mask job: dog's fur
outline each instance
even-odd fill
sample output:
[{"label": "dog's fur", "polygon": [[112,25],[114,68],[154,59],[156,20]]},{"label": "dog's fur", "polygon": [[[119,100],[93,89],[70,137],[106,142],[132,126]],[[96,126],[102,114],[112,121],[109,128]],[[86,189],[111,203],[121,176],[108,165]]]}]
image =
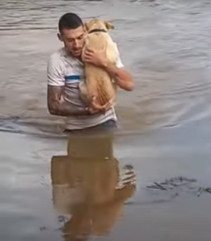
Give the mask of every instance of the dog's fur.
[{"label": "dog's fur", "polygon": [[[80,84],[80,91],[82,100],[88,105],[94,95],[96,97],[96,101],[99,105],[103,105],[109,102],[114,103],[116,99],[116,85],[106,71],[101,68],[85,62],[85,82]],[[108,22],[97,19],[93,19],[85,23],[85,27],[87,31],[87,35],[85,41],[84,47],[82,53],[82,60],[84,60],[84,53],[87,48],[97,50],[101,50],[105,49],[107,58],[112,64],[116,65],[118,57],[118,51],[115,44],[111,38],[107,31],[109,30],[114,28],[112,24]],[[96,29],[105,30],[107,32],[95,32],[89,33],[90,31]]]}]

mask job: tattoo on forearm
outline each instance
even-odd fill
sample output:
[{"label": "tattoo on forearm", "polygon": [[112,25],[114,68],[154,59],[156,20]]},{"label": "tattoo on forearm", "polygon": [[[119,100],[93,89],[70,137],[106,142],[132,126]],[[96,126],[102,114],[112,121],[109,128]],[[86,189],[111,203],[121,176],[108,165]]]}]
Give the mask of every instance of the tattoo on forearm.
[{"label": "tattoo on forearm", "polygon": [[67,102],[65,100],[61,101],[62,94],[63,90],[63,88],[61,87],[48,86],[48,106],[49,112],[53,115],[65,116],[76,115],[85,115],[89,114],[87,110],[84,108],[83,107],[79,108],[75,108]]}]

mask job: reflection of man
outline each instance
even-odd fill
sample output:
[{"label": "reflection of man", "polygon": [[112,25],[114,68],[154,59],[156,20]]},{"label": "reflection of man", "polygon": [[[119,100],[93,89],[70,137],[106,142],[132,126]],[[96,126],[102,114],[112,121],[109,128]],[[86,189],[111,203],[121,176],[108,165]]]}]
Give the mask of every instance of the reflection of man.
[{"label": "reflection of man", "polygon": [[126,184],[119,187],[119,172],[118,161],[113,157],[112,138],[111,134],[103,135],[98,134],[98,135],[85,136],[76,135],[70,138],[68,142],[68,156],[53,156],[51,164],[51,174],[53,190],[53,199],[56,209],[65,214],[70,214],[71,216],[70,220],[66,222],[63,230],[64,234],[65,240],[85,240],[90,235],[103,235],[109,232],[118,217],[122,214],[124,201],[133,195],[135,189],[134,180],[134,174],[131,170],[130,178],[127,178]]}]

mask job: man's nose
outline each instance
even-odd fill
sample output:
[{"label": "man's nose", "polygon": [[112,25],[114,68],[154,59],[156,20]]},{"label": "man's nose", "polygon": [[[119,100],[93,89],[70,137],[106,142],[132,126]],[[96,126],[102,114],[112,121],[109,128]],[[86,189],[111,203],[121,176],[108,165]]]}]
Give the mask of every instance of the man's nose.
[{"label": "man's nose", "polygon": [[74,42],[74,47],[78,48],[79,46],[79,41],[76,39]]}]

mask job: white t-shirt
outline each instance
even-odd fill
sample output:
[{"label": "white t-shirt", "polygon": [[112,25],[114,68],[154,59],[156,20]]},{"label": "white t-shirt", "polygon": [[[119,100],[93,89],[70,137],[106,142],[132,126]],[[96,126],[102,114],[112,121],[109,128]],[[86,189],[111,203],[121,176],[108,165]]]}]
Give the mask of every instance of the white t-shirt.
[{"label": "white t-shirt", "polygon": [[[48,63],[47,70],[48,85],[53,86],[64,86],[64,90],[63,97],[74,109],[79,108],[85,108],[85,104],[81,101],[79,90],[79,85],[80,81],[84,81],[84,67],[83,63],[76,58],[67,53],[64,48],[58,50],[50,56]],[[105,122],[112,119],[117,120],[116,114],[114,108],[110,108],[107,112],[90,115],[72,115],[67,117],[66,122],[66,129],[72,130],[88,128]],[[117,67],[121,68],[123,65],[120,58],[119,58],[117,63]]]}]

